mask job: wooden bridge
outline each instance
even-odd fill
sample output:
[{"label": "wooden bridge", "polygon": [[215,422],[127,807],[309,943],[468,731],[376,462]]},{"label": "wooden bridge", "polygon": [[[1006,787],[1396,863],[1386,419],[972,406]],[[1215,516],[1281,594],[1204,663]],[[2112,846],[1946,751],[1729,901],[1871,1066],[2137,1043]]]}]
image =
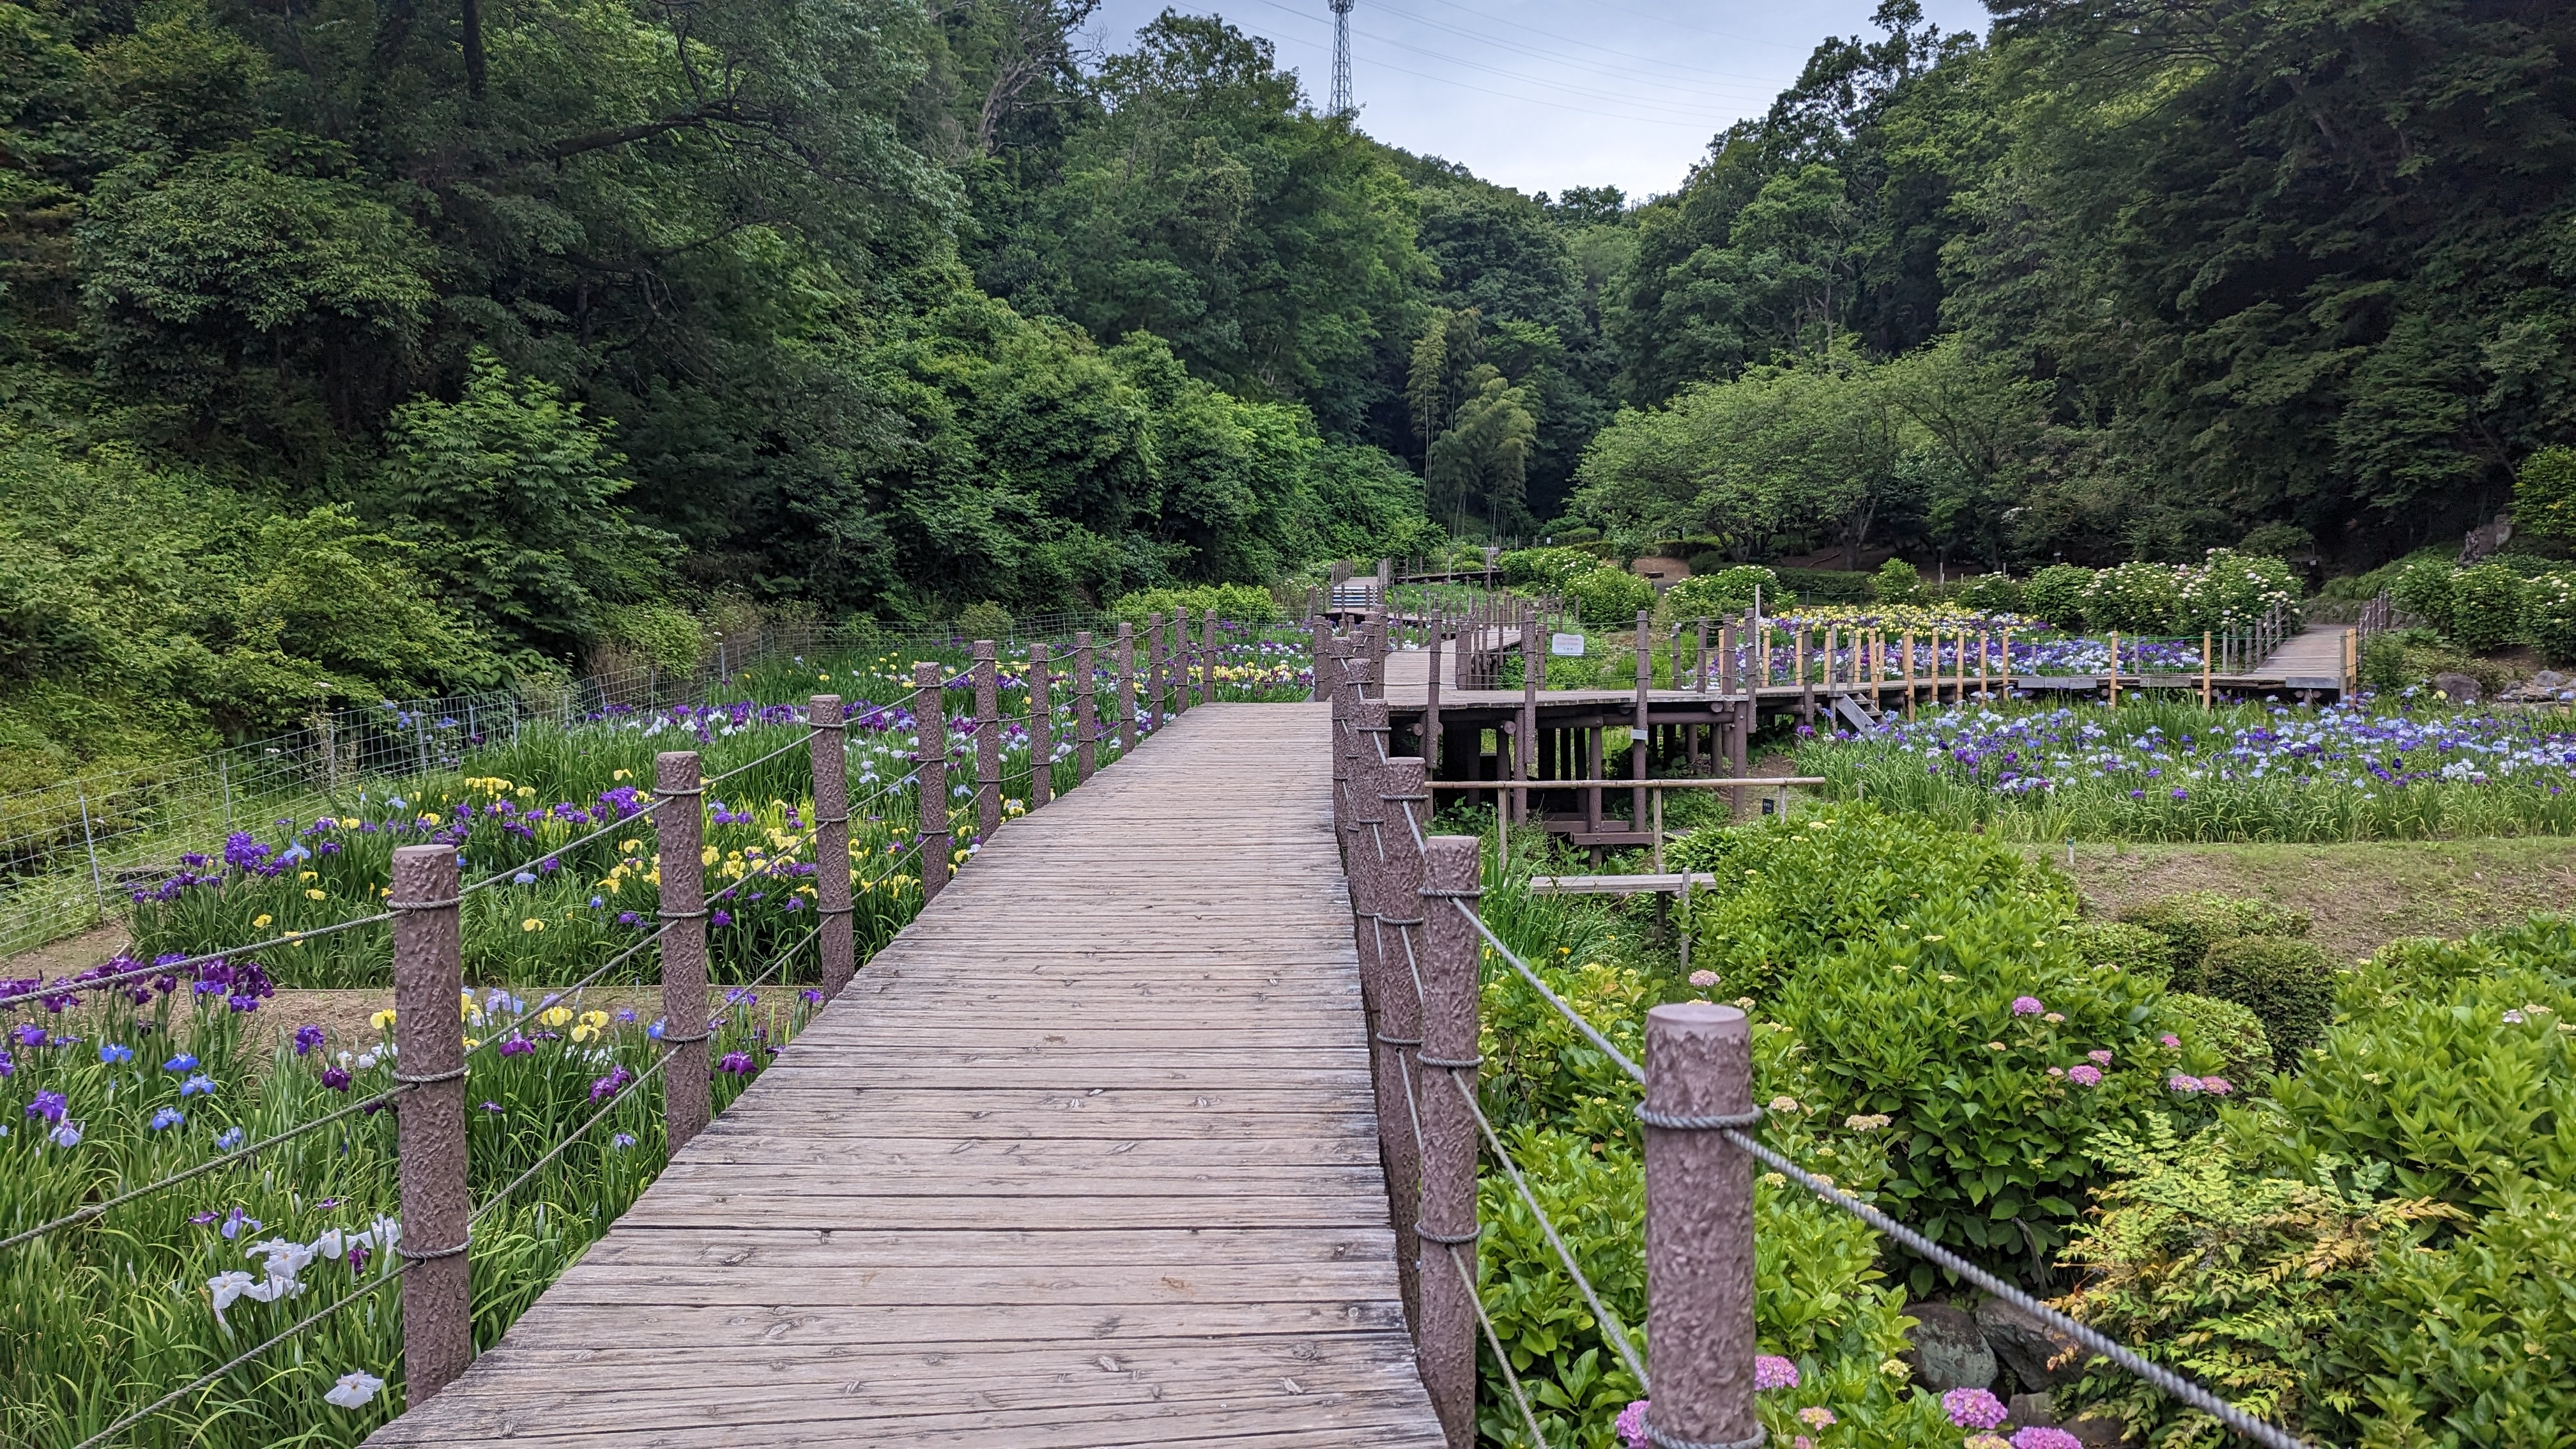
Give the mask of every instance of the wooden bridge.
[{"label": "wooden bridge", "polygon": [[1334,833],[1326,705],[1214,705],[1181,714],[1144,750],[1000,834],[658,1179],[606,1236],[454,1383],[372,1436],[369,1445],[738,1446],[974,1444],[996,1446],[1436,1446],[1444,1442],[1405,1327],[1348,899]]}]

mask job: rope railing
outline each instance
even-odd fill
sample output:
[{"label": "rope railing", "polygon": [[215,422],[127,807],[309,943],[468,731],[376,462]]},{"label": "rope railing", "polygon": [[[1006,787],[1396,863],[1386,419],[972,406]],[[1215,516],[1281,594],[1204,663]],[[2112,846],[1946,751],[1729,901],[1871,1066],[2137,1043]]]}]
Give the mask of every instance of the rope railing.
[{"label": "rope railing", "polygon": [[[2266,1449],[2309,1449],[2305,1442],[2049,1305],[1805,1169],[1752,1134],[1763,1114],[1751,1101],[1751,1061],[1739,1010],[1699,1002],[1649,1011],[1645,1054],[1668,1063],[1654,1078],[1560,994],[1484,921],[1473,903],[1481,848],[1468,837],[1427,837],[1414,808],[1424,798],[1421,761],[1387,754],[1385,705],[1365,692],[1375,640],[1364,627],[1330,649],[1318,639],[1318,682],[1334,704],[1335,816],[1349,871],[1375,1068],[1400,1089],[1380,1094],[1380,1139],[1408,1145],[1411,1160],[1389,1153],[1390,1189],[1401,1256],[1412,1248],[1419,1264],[1444,1245],[1468,1298],[1464,1306],[1434,1303],[1446,1276],[1421,1269],[1407,1285],[1424,1379],[1445,1424],[1473,1424],[1474,1338],[1480,1328],[1533,1441],[1545,1442],[1537,1417],[1473,1285],[1475,1149],[1489,1151],[1643,1395],[1651,1383],[1631,1330],[1609,1309],[1476,1097],[1475,1000],[1482,957],[1500,960],[1580,1037],[1647,1092],[1637,1112],[1645,1128],[1650,1181],[1700,1183],[1735,1209],[1669,1208],[1648,1193],[1646,1250],[1649,1302],[1691,1302],[1694,1325],[1741,1314],[1750,1343],[1751,1285],[1712,1273],[1710,1261],[1750,1259],[1704,1240],[1712,1222],[1752,1222],[1749,1162],[1758,1162],[1934,1265],[2020,1309],[2098,1358]],[[1665,1368],[1645,1415],[1645,1438],[1663,1449],[1751,1449],[1764,1441],[1744,1372],[1714,1373],[1704,1345],[1675,1342],[1669,1333],[1652,1336]],[[1389,1033],[1379,1024],[1418,1012],[1419,1034]],[[1447,1075],[1452,1092],[1426,1090],[1437,1075]],[[1408,831],[1388,830],[1390,812],[1403,814]],[[1460,1151],[1456,1126],[1472,1125]],[[1730,1163],[1710,1147],[1742,1154]]]}]

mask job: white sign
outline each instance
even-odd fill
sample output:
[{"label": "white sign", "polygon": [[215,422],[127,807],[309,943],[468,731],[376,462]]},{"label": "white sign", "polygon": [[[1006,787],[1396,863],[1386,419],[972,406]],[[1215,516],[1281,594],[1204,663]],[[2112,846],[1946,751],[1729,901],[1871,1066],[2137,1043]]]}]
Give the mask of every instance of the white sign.
[{"label": "white sign", "polygon": [[1585,657],[1585,637],[1578,633],[1560,633],[1551,634],[1550,653],[1556,657]]}]

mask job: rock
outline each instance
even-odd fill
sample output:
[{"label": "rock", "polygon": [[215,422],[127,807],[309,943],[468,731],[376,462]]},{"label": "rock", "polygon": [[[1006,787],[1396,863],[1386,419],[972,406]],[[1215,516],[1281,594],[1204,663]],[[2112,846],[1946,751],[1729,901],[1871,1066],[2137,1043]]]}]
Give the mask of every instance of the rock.
[{"label": "rock", "polygon": [[1904,1310],[1919,1321],[1909,1335],[1909,1347],[1900,1357],[1912,1368],[1916,1384],[1936,1394],[1957,1388],[1987,1388],[1995,1381],[1998,1365],[1975,1316],[1942,1303],[1913,1303]]},{"label": "rock", "polygon": [[2457,673],[2445,673],[2434,675],[2431,681],[2432,687],[2455,703],[2477,703],[2481,697],[2481,691],[2478,681],[2473,677]]},{"label": "rock", "polygon": [[2535,673],[2528,681],[2528,685],[2543,691],[2554,691],[2566,686],[2570,677],[2557,671],[2543,669]]},{"label": "rock", "polygon": [[2057,1423],[2051,1393],[2043,1392],[2014,1394],[2008,1401],[2008,1419],[2015,1427],[2052,1426]]},{"label": "rock", "polygon": [[2000,1299],[1989,1299],[1977,1307],[1974,1317],[1994,1355],[2015,1374],[2026,1389],[2043,1390],[2073,1383],[2082,1373],[2084,1355],[2078,1343],[2034,1316]]},{"label": "rock", "polygon": [[2115,1418],[2087,1414],[2061,1426],[2088,1449],[2128,1449],[2130,1442],[2123,1422]]}]

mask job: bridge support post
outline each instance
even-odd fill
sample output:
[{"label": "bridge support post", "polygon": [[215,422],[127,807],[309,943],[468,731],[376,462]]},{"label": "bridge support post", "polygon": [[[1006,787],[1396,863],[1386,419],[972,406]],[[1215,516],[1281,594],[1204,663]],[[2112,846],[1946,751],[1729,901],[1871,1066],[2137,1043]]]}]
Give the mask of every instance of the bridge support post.
[{"label": "bridge support post", "polygon": [[459,866],[454,846],[399,846],[393,853],[389,906],[394,913],[395,1036],[399,1050],[396,1080],[409,1088],[397,1110],[400,1209],[404,1235],[395,1251],[408,1262],[401,1298],[408,1402],[416,1408],[464,1372],[472,1353],[467,1244],[470,1209],[464,1094]]},{"label": "bridge support post", "polygon": [[1440,715],[1441,675],[1445,625],[1445,615],[1435,612],[1429,620],[1428,639],[1426,702],[1418,753],[1425,762],[1426,773],[1437,774],[1442,746]]},{"label": "bridge support post", "polygon": [[1654,1345],[1650,1431],[1665,1442],[1748,1443],[1762,1432],[1754,1411],[1754,1188],[1751,1158],[1720,1135],[1720,1128],[1750,1126],[1760,1115],[1752,1107],[1748,1021],[1737,1007],[1693,1002],[1654,1007],[1648,1012],[1646,1040],[1645,1152],[1648,1342]]},{"label": "bridge support post", "polygon": [[972,664],[975,714],[976,826],[979,837],[989,841],[997,831],[1001,815],[1000,788],[998,689],[995,643],[990,639],[973,641]]},{"label": "bridge support post", "polygon": [[948,734],[944,702],[944,666],[936,661],[917,661],[914,670],[917,741],[915,754],[919,808],[917,848],[925,903],[936,897],[949,875],[951,843],[947,814]]},{"label": "bridge support post", "polygon": [[1053,782],[1053,726],[1049,647],[1043,643],[1030,644],[1027,677],[1031,774],[1028,808],[1032,811],[1051,802]]},{"label": "bridge support post", "polygon": [[815,694],[809,701],[810,753],[814,794],[816,883],[820,933],[821,989],[826,1001],[835,998],[855,973],[855,957],[844,714],[840,696]]},{"label": "bridge support post", "polygon": [[1169,667],[1167,678],[1169,713],[1173,715],[1185,712],[1191,704],[1190,693],[1193,654],[1189,609],[1183,607],[1175,609],[1171,622],[1167,656]]},{"label": "bridge support post", "polygon": [[1416,1233],[1421,1179],[1421,1145],[1413,1131],[1422,1105],[1418,1061],[1423,1039],[1423,1000],[1420,987],[1427,921],[1421,900],[1429,811],[1425,761],[1415,756],[1389,759],[1380,775],[1384,852],[1375,906],[1389,951],[1382,965],[1374,1041],[1380,1137],[1384,1150],[1401,1291],[1411,1324],[1421,1325],[1420,1246]]},{"label": "bridge support post", "polygon": [[656,757],[655,812],[659,851],[661,915],[667,926],[661,939],[663,1043],[673,1054],[664,1074],[666,1133],[670,1151],[676,1153],[710,1121],[708,1062],[706,908],[703,884],[703,814],[700,757],[694,752],[663,752]]},{"label": "bridge support post", "polygon": [[1416,1361],[1450,1449],[1472,1449],[1475,1443],[1476,1345],[1479,1317],[1476,1301],[1476,1176],[1478,1135],[1470,1105],[1477,1083],[1477,995],[1480,940],[1471,917],[1481,892],[1480,845],[1472,837],[1429,837],[1419,895],[1424,923],[1421,1119],[1422,1183],[1417,1233],[1422,1251]]},{"label": "bridge support post", "polygon": [[1204,613],[1202,620],[1202,644],[1200,656],[1199,704],[1209,704],[1215,701],[1217,659],[1218,655],[1218,622],[1215,611],[1212,607]]},{"label": "bridge support post", "polygon": [[1121,757],[1134,750],[1137,740],[1137,709],[1134,634],[1133,623],[1123,622],[1118,626],[1115,667],[1118,729],[1121,743]]},{"label": "bridge support post", "polygon": [[1147,682],[1142,729],[1148,733],[1160,727],[1162,721],[1164,657],[1163,615],[1151,612],[1148,616],[1147,641]]},{"label": "bridge support post", "polygon": [[[1539,639],[1539,615],[1535,606],[1526,606],[1518,614],[1524,670],[1523,700],[1519,715],[1517,738],[1512,742],[1513,769],[1511,778],[1525,781],[1533,777],[1538,735],[1537,696],[1544,682],[1546,657]],[[1505,818],[1514,813],[1525,823],[1530,818],[1530,794],[1526,789],[1508,793]]]},{"label": "bridge support post", "polygon": [[1099,734],[1096,704],[1096,687],[1093,637],[1089,631],[1080,631],[1074,635],[1074,688],[1076,785],[1089,781],[1096,768],[1096,747]]}]

